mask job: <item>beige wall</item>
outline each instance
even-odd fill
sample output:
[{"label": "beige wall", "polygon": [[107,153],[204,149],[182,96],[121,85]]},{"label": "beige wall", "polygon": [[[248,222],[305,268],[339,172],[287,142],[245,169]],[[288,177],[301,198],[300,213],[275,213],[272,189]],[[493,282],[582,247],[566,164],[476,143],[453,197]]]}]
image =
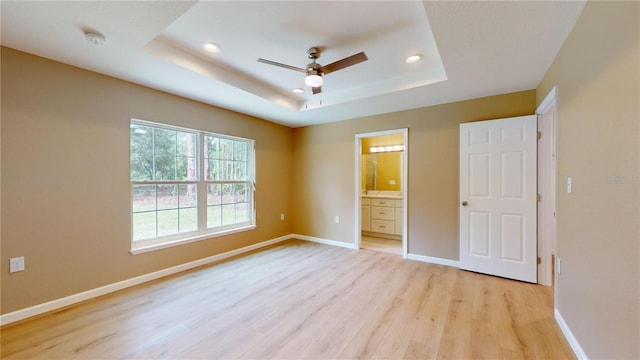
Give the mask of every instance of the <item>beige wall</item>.
[{"label": "beige wall", "polygon": [[[634,2],[589,2],[551,67],[536,92],[540,103],[553,86],[557,86],[558,234],[557,255],[562,261],[562,274],[557,277],[557,307],[586,354],[590,359],[607,358],[640,359],[640,293],[639,259],[640,185],[640,55],[640,3]],[[573,178],[573,193],[566,194],[566,177]]]},{"label": "beige wall", "polygon": [[[290,219],[280,222],[280,213],[291,214],[291,165],[293,138],[291,129],[258,119],[206,105],[2,47],[2,101],[1,118],[2,212],[1,246],[2,314],[122,280],[281,236],[291,233]],[[255,230],[138,255],[130,255],[129,121],[131,117],[255,139],[257,162],[257,226]],[[26,272],[8,274],[8,259],[15,256],[26,256]]]},{"label": "beige wall", "polygon": [[[411,110],[351,120],[295,129],[294,177],[294,233],[354,244],[355,179],[360,179],[360,174],[355,169],[355,134],[401,128],[409,128],[408,150],[404,153],[409,157],[408,182],[408,225],[409,253],[454,260],[458,260],[458,127],[460,123],[533,114],[535,110],[535,90],[527,91]],[[340,224],[334,224],[334,216],[341,216]]]}]

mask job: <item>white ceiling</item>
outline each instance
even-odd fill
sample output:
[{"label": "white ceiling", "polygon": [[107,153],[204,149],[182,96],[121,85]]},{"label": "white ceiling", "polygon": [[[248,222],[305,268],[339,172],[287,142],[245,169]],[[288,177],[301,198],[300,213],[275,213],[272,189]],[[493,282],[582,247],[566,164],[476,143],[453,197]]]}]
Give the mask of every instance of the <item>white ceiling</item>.
[{"label": "white ceiling", "polygon": [[[3,1],[1,5],[1,45],[19,50],[293,127],[336,121],[492,95],[536,88],[584,8],[584,1],[299,1]],[[323,49],[317,63],[325,65],[364,50],[370,60],[326,75],[322,93],[314,95],[304,84],[304,74],[257,62],[261,58],[302,68],[309,62],[306,51],[313,46]],[[88,31],[100,33],[108,39],[103,46],[92,45],[83,35]],[[216,54],[204,53],[200,45],[204,40],[220,44],[222,51]],[[415,52],[424,55],[423,62],[408,64],[403,60]],[[299,87],[305,88],[304,94],[294,94],[292,90]]]}]

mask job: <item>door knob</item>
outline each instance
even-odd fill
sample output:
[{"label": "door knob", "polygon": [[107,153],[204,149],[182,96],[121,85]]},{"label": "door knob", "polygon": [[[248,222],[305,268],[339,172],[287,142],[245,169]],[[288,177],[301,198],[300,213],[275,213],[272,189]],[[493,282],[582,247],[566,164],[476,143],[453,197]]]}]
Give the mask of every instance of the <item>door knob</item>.
[{"label": "door knob", "polygon": [[467,206],[468,204],[468,202],[467,201],[463,201],[461,204],[463,205],[461,206]]}]

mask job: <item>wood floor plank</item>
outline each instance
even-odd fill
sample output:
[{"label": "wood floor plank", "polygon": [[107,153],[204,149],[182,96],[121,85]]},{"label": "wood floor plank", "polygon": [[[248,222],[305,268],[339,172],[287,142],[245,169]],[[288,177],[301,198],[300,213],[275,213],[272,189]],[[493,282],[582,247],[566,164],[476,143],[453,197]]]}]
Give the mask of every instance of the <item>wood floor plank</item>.
[{"label": "wood floor plank", "polygon": [[285,359],[317,358],[328,359],[375,358],[441,359],[480,358],[541,358],[570,359],[575,358],[554,320],[551,288],[472,273],[449,267],[407,260],[392,254],[365,249],[358,251],[294,240],[210,265],[201,267],[2,327],[0,331],[2,359],[212,359],[218,358]]}]

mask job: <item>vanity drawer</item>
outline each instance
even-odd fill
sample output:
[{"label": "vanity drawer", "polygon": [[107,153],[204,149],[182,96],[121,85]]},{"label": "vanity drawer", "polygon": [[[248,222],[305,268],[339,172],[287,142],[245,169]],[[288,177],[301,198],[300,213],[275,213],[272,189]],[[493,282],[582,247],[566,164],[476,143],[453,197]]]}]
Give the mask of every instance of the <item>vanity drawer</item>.
[{"label": "vanity drawer", "polygon": [[390,199],[371,199],[371,205],[374,206],[386,206],[393,207],[394,205],[394,200]]},{"label": "vanity drawer", "polygon": [[[395,210],[392,208],[388,207],[372,206],[371,209],[371,218],[373,219],[388,220],[394,221],[395,219]],[[393,223],[392,226],[393,228]]]},{"label": "vanity drawer", "polygon": [[388,220],[377,220],[377,219],[371,221],[371,231],[374,232],[390,234],[394,234],[394,221]]}]

